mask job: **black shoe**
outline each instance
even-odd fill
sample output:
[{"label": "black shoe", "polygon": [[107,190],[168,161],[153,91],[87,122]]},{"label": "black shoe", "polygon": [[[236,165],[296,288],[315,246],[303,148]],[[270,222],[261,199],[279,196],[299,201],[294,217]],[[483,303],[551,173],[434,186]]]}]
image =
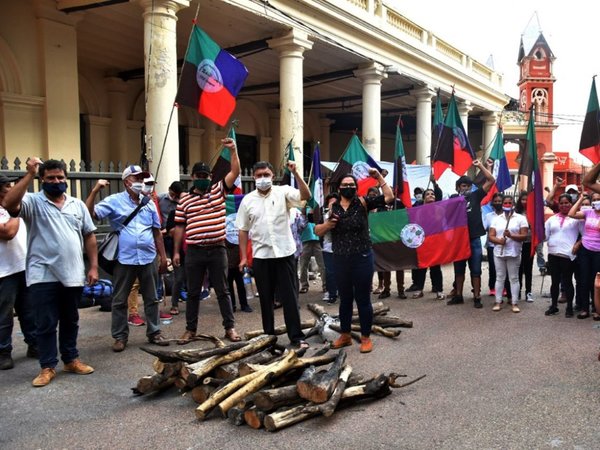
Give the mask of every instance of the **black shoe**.
[{"label": "black shoe", "polygon": [[474,307],[478,309],[482,308],[483,306],[480,298],[474,298]]},{"label": "black shoe", "polygon": [[567,318],[571,318],[574,317],[574,311],[571,309],[566,309],[565,313],[565,317]]},{"label": "black shoe", "polygon": [[411,292],[421,290],[420,288],[419,290],[419,287],[413,284],[410,287],[405,290],[405,292]]},{"label": "black shoe", "polygon": [[335,304],[337,301],[337,297],[332,297],[334,298],[329,298],[329,299],[325,301],[325,303],[330,304]]},{"label": "black shoe", "polygon": [[253,309],[248,305],[246,305],[241,308],[241,311],[248,313],[249,313],[253,312]]},{"label": "black shoe", "polygon": [[28,347],[26,355],[27,357],[37,359],[39,358],[39,352],[37,346],[33,345],[28,345]]},{"label": "black shoe", "polygon": [[[546,310],[544,314],[547,316],[554,315],[559,313],[559,309],[557,307],[551,306],[550,306],[548,310]],[[573,314],[571,310],[571,317],[572,315]]]},{"label": "black shoe", "polygon": [[590,313],[586,311],[581,311],[577,316],[578,319],[586,319],[590,317]]},{"label": "black shoe", "polygon": [[464,300],[462,296],[453,296],[451,299],[446,302],[446,305],[452,305],[463,304],[464,302]]},{"label": "black shoe", "polygon": [[378,299],[384,299],[390,297],[390,295],[391,295],[389,290],[385,290],[379,294]]},{"label": "black shoe", "polygon": [[164,337],[160,332],[158,332],[148,337],[148,342],[155,345],[162,346],[169,346],[169,340]]},{"label": "black shoe", "polygon": [[1,353],[0,354],[0,370],[5,370],[12,369],[14,366],[14,362],[11,356],[11,352],[3,352]]}]

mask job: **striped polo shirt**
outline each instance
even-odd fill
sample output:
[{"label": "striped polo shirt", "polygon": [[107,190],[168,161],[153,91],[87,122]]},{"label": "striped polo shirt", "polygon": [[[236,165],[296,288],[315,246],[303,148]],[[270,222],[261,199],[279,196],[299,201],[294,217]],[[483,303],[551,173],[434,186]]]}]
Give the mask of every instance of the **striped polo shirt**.
[{"label": "striped polo shirt", "polygon": [[203,246],[220,245],[224,244],[225,237],[226,213],[225,195],[223,182],[220,181],[211,187],[210,192],[203,194],[197,194],[192,192],[183,194],[179,203],[176,208],[175,219],[176,224],[185,224],[186,244]]}]

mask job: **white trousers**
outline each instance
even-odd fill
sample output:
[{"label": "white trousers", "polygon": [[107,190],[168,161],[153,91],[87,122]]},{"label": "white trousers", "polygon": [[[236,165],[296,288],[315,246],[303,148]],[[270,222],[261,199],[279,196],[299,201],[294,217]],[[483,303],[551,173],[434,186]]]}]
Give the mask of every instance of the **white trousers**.
[{"label": "white trousers", "polygon": [[521,256],[509,257],[503,256],[501,257],[494,255],[494,260],[496,271],[496,282],[495,287],[496,291],[495,298],[496,303],[501,303],[502,301],[504,286],[507,275],[508,277],[511,290],[512,300],[512,304],[515,305],[518,303],[518,298],[520,289],[519,278],[519,269]]}]

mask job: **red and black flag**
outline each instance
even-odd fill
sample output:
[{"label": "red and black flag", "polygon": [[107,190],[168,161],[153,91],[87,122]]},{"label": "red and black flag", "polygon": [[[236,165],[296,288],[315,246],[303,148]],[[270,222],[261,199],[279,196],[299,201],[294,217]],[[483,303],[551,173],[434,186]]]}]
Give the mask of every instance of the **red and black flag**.
[{"label": "red and black flag", "polygon": [[583,125],[579,148],[580,153],[586,157],[596,165],[600,160],[600,110],[594,76],[592,83],[586,114]]}]

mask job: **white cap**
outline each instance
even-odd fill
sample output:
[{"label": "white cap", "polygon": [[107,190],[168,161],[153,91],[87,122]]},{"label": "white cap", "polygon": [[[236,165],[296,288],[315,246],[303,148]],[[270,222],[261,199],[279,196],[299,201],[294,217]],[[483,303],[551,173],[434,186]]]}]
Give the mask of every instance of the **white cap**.
[{"label": "white cap", "polygon": [[577,186],[578,185],[572,184],[566,186],[565,191],[567,193],[570,191],[568,190],[573,190],[579,193],[579,190]]},{"label": "white cap", "polygon": [[130,165],[123,171],[122,176],[122,180],[124,180],[128,177],[132,175],[136,175],[143,174],[144,178],[149,177],[150,173],[146,171],[142,170],[142,168],[138,165]]},{"label": "white cap", "polygon": [[150,175],[143,180],[144,184],[154,184],[156,183],[155,179],[152,174],[148,174]]}]

